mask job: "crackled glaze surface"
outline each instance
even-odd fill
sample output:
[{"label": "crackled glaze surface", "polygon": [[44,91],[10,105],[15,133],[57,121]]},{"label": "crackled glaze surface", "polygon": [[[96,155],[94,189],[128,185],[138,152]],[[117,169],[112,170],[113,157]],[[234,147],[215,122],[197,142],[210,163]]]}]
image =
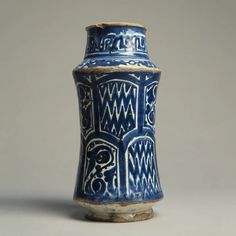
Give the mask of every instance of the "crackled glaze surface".
[{"label": "crackled glaze surface", "polygon": [[[92,203],[108,203],[113,204],[121,202],[134,203],[146,201],[157,201],[163,197],[158,174],[155,133],[155,115],[157,90],[160,78],[160,73],[157,68],[149,59],[147,51],[145,29],[139,26],[113,25],[103,27],[95,26],[88,28],[88,38],[84,61],[73,71],[75,81],[78,93],[80,114],[81,138],[80,160],[76,187],[74,197]],[[109,71],[110,66],[113,70]]]}]

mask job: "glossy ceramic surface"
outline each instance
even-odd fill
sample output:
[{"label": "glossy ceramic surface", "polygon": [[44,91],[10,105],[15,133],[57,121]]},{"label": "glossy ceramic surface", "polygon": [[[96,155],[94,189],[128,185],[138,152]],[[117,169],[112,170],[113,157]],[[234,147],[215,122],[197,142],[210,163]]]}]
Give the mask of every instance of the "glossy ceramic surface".
[{"label": "glossy ceramic surface", "polygon": [[155,134],[155,115],[157,90],[160,78],[160,70],[149,60],[146,43],[146,30],[141,25],[113,23],[111,24],[98,24],[87,28],[88,37],[84,61],[74,69],[73,74],[78,93],[79,102],[81,133],[80,160],[74,198],[91,204],[134,203],[156,201],[163,197],[158,173]]}]

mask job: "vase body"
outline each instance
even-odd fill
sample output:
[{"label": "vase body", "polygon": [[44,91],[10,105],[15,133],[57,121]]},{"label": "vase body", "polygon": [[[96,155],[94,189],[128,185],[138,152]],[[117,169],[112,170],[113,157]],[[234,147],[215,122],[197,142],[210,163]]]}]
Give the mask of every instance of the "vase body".
[{"label": "vase body", "polygon": [[79,204],[88,209],[88,215],[89,219],[120,222],[142,220],[151,218],[153,214],[152,206],[163,197],[158,173],[155,134],[155,114],[157,90],[160,77],[160,71],[149,59],[146,44],[146,29],[138,24],[120,23],[107,23],[87,27],[87,43],[84,61],[73,70],[73,74],[78,93],[81,134],[80,157],[74,198]]}]

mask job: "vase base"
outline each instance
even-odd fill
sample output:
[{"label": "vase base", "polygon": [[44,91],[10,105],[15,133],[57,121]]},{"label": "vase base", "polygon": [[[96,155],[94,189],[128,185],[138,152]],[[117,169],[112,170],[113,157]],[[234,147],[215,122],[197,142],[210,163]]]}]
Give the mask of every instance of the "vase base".
[{"label": "vase base", "polygon": [[141,221],[149,219],[153,217],[154,215],[152,207],[143,211],[132,213],[107,213],[95,212],[91,211],[85,216],[90,220],[96,221],[115,222],[119,223],[124,222],[128,222]]}]

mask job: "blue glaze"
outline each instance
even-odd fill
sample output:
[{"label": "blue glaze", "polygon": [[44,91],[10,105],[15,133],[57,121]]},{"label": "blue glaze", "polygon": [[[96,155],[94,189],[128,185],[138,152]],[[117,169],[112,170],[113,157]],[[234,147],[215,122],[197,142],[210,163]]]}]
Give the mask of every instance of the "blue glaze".
[{"label": "blue glaze", "polygon": [[146,46],[145,29],[137,27],[111,26],[113,27],[108,27],[102,28],[98,27],[94,27],[88,30],[86,51],[85,58],[89,58],[97,56],[130,56],[130,55],[139,57],[144,58],[148,58],[147,48]]},{"label": "blue glaze", "polygon": [[103,202],[131,202],[157,200],[163,197],[158,174],[155,133],[155,113],[157,89],[160,78],[160,71],[132,71],[128,69],[123,71],[103,72],[93,71],[87,72],[82,69],[91,68],[113,66],[131,66],[153,68],[157,68],[149,59],[146,45],[145,28],[130,26],[114,26],[88,28],[88,37],[84,62],[74,69],[73,74],[78,93],[80,114],[81,137],[80,160],[74,198]]}]

